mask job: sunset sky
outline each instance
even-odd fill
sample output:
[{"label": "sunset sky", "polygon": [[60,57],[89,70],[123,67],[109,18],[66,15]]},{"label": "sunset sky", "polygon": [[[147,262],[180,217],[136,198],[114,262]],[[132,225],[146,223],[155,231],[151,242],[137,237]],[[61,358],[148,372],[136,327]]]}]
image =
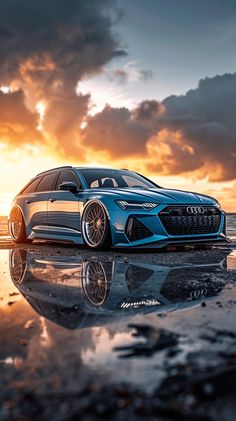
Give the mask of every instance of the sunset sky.
[{"label": "sunset sky", "polygon": [[1,0],[0,5],[0,215],[7,215],[11,200],[24,184],[37,173],[52,167],[66,164],[120,167],[132,169],[143,173],[164,186],[201,192],[215,196],[227,211],[236,211],[236,2],[228,0],[147,0],[36,0]]}]

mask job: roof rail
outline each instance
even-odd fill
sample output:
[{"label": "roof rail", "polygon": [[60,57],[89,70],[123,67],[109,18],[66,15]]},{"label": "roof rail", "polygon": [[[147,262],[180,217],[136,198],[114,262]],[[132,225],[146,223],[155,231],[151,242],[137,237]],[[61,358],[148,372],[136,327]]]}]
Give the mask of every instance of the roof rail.
[{"label": "roof rail", "polygon": [[53,168],[42,172],[36,175],[39,176],[52,171],[61,169],[74,168],[71,166],[62,166],[54,168]]}]

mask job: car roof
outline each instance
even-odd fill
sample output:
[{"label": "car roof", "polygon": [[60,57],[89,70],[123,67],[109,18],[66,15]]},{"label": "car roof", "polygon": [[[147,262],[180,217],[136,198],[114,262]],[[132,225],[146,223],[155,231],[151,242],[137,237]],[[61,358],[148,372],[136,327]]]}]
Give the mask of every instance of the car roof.
[{"label": "car roof", "polygon": [[120,171],[130,171],[127,169],[122,168],[116,169],[118,168],[102,167],[72,167],[79,170],[87,169],[90,170],[105,170]]},{"label": "car roof", "polygon": [[68,166],[60,166],[55,168],[49,169],[38,174],[35,176],[37,177],[53,171],[64,169],[72,169],[81,170],[85,169],[92,170],[106,170],[119,171],[124,170],[122,171],[127,171],[129,170],[122,168],[124,169],[119,169],[103,167],[86,167]]}]

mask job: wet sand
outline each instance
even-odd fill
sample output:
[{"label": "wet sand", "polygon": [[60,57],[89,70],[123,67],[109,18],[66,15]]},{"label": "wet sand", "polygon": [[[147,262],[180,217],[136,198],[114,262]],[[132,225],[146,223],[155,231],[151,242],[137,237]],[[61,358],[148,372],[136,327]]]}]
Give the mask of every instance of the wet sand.
[{"label": "wet sand", "polygon": [[0,239],[0,277],[1,281],[0,304],[0,335],[1,339],[0,358],[0,419],[50,419],[63,420],[80,418],[86,420],[106,418],[117,420],[127,417],[131,420],[143,419],[218,420],[234,420],[236,407],[236,338],[235,315],[236,293],[236,217],[232,215],[228,225],[228,230],[233,241],[229,246],[198,250],[190,248],[166,252],[152,252],[148,253],[118,250],[95,253],[84,248],[41,243],[16,246],[6,237]]}]

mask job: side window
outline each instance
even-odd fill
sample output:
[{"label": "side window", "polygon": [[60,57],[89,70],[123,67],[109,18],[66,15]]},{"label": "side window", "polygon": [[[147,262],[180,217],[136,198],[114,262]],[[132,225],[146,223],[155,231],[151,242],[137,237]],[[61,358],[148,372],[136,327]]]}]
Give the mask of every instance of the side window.
[{"label": "side window", "polygon": [[56,190],[59,190],[59,185],[63,183],[64,182],[73,182],[79,187],[77,188],[82,188],[81,184],[78,178],[72,171],[64,170],[63,172],[62,170],[59,176],[56,185]]},{"label": "side window", "polygon": [[20,194],[31,193],[35,192],[35,190],[41,179],[42,178],[39,178],[35,179],[26,186],[20,193]]},{"label": "side window", "polygon": [[56,175],[56,173],[52,173],[44,176],[43,177],[39,183],[36,189],[36,192],[47,192],[52,190],[54,186]]}]

